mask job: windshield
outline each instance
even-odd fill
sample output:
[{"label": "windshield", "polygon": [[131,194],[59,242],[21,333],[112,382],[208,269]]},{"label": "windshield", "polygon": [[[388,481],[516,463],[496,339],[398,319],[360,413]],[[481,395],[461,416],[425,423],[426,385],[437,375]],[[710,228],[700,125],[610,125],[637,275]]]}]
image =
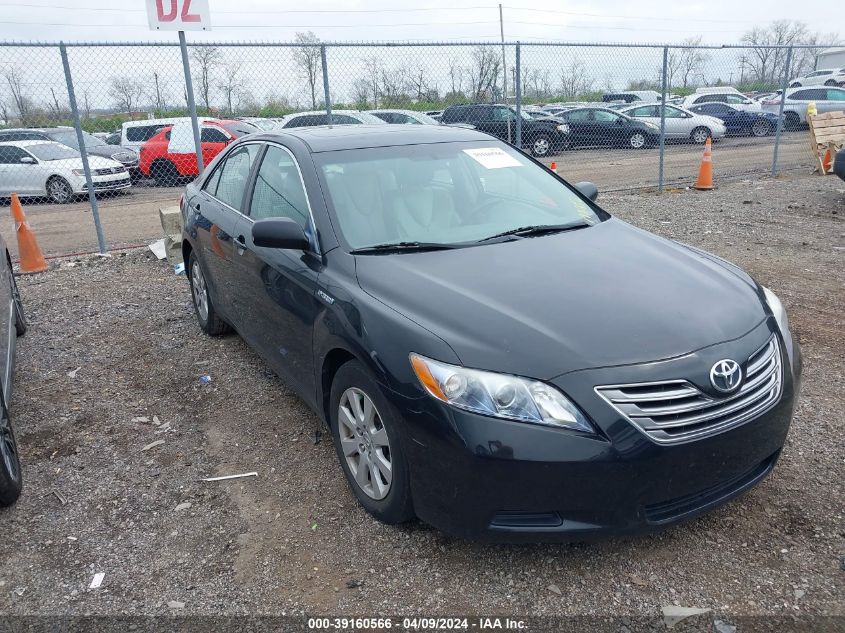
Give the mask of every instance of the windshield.
[{"label": "windshield", "polygon": [[[55,132],[50,134],[50,138],[54,141],[78,150],[79,146],[77,140],[76,133],[73,129],[67,131]],[[83,137],[86,148],[96,147],[106,145],[103,141],[87,133],[83,132]]]},{"label": "windshield", "polygon": [[357,112],[353,115],[364,124],[385,124],[385,121],[374,115],[366,112]]},{"label": "windshield", "polygon": [[406,242],[449,244],[476,243],[500,234],[525,227],[594,224],[602,220],[593,209],[549,172],[507,145],[493,141],[426,144],[336,151],[315,154],[340,231],[351,249]]},{"label": "windshield", "polygon": [[26,150],[35,156],[38,160],[48,161],[77,158],[80,156],[78,151],[62,144],[56,143],[40,143],[27,146]]}]

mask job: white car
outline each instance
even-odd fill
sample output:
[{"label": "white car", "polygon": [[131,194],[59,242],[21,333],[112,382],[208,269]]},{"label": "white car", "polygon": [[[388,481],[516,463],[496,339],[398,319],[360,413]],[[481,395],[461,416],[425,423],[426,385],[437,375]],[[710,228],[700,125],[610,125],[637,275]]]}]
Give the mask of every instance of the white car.
[{"label": "white car", "polygon": [[[77,195],[87,193],[87,187],[80,153],[65,145],[50,141],[17,141],[0,143],[0,196],[6,197],[16,192],[20,197],[48,197],[56,203],[68,203]],[[122,164],[107,158],[89,155],[88,159],[95,191],[100,192],[122,190],[131,187],[130,175]]]},{"label": "white car", "polygon": [[[284,128],[307,127],[328,125],[328,117],[325,110],[313,111],[293,113],[274,120],[278,122],[278,128]],[[383,120],[369,113],[355,110],[332,110],[332,125],[367,124],[386,124]]]},{"label": "white car", "polygon": [[389,124],[410,124],[439,125],[438,121],[423,112],[410,110],[398,109],[379,109],[366,111]]},{"label": "white car", "polygon": [[821,69],[810,73],[805,76],[796,78],[790,81],[789,86],[791,88],[813,85],[840,86],[845,86],[845,67],[838,69]]},{"label": "white car", "polygon": [[[845,88],[822,86],[815,87],[793,88],[787,89],[784,105],[784,123],[787,128],[793,129],[798,126],[807,123],[807,110],[810,103],[814,102],[818,113],[837,111],[845,111]],[[779,112],[782,98],[778,95],[762,103],[763,110],[775,113]]]},{"label": "white car", "polygon": [[761,104],[744,95],[734,88],[726,87],[713,87],[711,88],[700,88],[694,93],[686,97],[679,105],[684,109],[688,109],[696,105],[700,105],[706,103],[726,103],[740,110],[753,111],[761,111]]},{"label": "white car", "polygon": [[[666,139],[672,139],[689,140],[696,143],[704,143],[709,136],[714,140],[724,137],[726,133],[726,128],[723,122],[717,118],[690,112],[679,107],[666,104],[665,109],[665,133]],[[634,105],[618,109],[618,111],[636,119],[652,123],[660,128],[661,104],[651,104],[649,105]]]}]

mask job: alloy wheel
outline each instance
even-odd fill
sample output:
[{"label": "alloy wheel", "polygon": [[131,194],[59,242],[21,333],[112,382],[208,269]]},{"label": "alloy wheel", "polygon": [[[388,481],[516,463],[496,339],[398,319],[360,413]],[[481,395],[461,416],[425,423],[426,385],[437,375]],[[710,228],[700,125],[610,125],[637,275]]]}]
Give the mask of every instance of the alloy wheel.
[{"label": "alloy wheel", "polygon": [[631,147],[635,149],[640,149],[646,144],[646,140],[645,136],[641,133],[634,133],[630,138],[629,142]]},{"label": "alloy wheel", "polygon": [[769,122],[765,120],[761,119],[753,123],[751,127],[751,131],[753,136],[760,137],[767,136],[770,132],[771,126]]},{"label": "alloy wheel", "polygon": [[705,143],[707,139],[710,135],[709,131],[705,128],[698,128],[693,131],[693,141],[697,143],[701,144]]},{"label": "alloy wheel", "polygon": [[540,156],[544,156],[549,153],[550,149],[550,142],[544,138],[540,138],[535,140],[533,144],[533,151],[535,155]]},{"label": "alloy wheel", "polygon": [[381,500],[390,492],[392,479],[392,466],[390,446],[388,436],[380,415],[373,402],[362,390],[351,386],[341,395],[338,413],[338,429],[342,451],[354,480],[360,489],[372,499]]},{"label": "alloy wheel", "polygon": [[191,283],[195,308],[203,322],[207,321],[209,312],[207,286],[200,266],[198,261],[194,261],[191,271]]},{"label": "alloy wheel", "polygon": [[13,481],[16,482],[20,480],[20,469],[16,442],[10,419],[4,407],[2,407],[2,413],[0,413],[0,457],[4,463],[5,469]]},{"label": "alloy wheel", "polygon": [[69,202],[72,196],[72,190],[67,182],[60,178],[55,178],[48,183],[48,196],[55,202],[61,204]]}]

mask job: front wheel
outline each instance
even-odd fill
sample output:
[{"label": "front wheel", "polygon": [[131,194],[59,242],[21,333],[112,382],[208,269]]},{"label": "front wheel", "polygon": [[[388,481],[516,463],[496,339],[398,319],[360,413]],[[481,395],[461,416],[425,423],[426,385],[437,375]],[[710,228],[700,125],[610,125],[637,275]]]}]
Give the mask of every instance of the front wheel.
[{"label": "front wheel", "polygon": [[348,482],[360,504],[371,514],[384,523],[395,524],[407,521],[414,517],[410,488],[408,464],[401,443],[398,413],[383,395],[377,383],[358,361],[350,361],[339,369],[333,380],[330,399],[331,429],[337,454]]},{"label": "front wheel", "polygon": [[4,402],[0,402],[0,506],[4,507],[12,505],[20,495],[22,487],[22,481],[21,470],[16,440],[8,410]]},{"label": "front wheel", "polygon": [[772,130],[772,124],[768,120],[764,119],[759,119],[753,123],[750,127],[750,131],[752,136],[759,137],[764,137],[770,134]]},{"label": "front wheel", "polygon": [[629,146],[634,149],[640,149],[645,147],[648,143],[648,139],[646,135],[642,132],[635,132],[629,137],[628,142]]},{"label": "front wheel", "polygon": [[788,86],[791,88],[801,87],[802,85],[801,83],[796,81],[797,82],[793,82]]},{"label": "front wheel", "polygon": [[73,190],[70,184],[63,178],[59,176],[53,176],[48,182],[46,187],[48,196],[54,203],[61,204],[65,204],[71,201],[73,196]]},{"label": "front wheel", "polygon": [[691,134],[691,139],[694,143],[701,144],[705,143],[707,139],[711,136],[711,131],[707,128],[702,126],[694,129]]},{"label": "front wheel", "polygon": [[829,80],[827,80],[824,85],[827,86],[837,86],[838,84],[835,80],[831,79]]},{"label": "front wheel", "polygon": [[552,145],[550,137],[544,134],[540,134],[534,138],[531,144],[531,151],[533,156],[538,157],[544,157],[550,154],[552,150]]}]

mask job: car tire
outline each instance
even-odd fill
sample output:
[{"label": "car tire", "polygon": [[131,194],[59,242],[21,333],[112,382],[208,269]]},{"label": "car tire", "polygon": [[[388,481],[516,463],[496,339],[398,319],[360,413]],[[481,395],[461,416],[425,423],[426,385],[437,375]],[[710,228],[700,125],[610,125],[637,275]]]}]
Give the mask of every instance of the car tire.
[{"label": "car tire", "polygon": [[764,137],[770,135],[772,132],[773,127],[770,121],[763,118],[761,118],[750,125],[749,130],[749,134],[756,137]]},{"label": "car tire", "polygon": [[785,129],[794,130],[798,129],[801,124],[800,116],[795,112],[792,111],[784,113],[784,118],[783,125]]},{"label": "car tire", "polygon": [[646,147],[649,143],[649,139],[645,132],[637,131],[632,133],[628,140],[628,146],[633,149],[642,149]]},{"label": "car tire", "polygon": [[156,185],[165,187],[174,186],[180,184],[181,177],[175,165],[169,160],[162,159],[154,162],[150,168],[150,176],[155,180]]},{"label": "car tire", "polygon": [[540,158],[548,156],[552,153],[552,142],[550,137],[545,134],[538,134],[531,142],[531,152],[533,156]]},{"label": "car tire", "polygon": [[802,85],[801,83],[796,81],[796,82],[791,83],[789,86],[791,88],[801,87]]},{"label": "car tire", "polygon": [[208,287],[207,276],[200,261],[195,252],[191,252],[187,270],[191,291],[192,301],[199,325],[203,332],[211,336],[218,336],[226,333],[231,330],[230,326],[222,319],[217,314],[212,301]]},{"label": "car tire", "polygon": [[708,138],[712,137],[711,130],[703,126],[699,126],[691,131],[690,138],[693,143],[700,144],[704,144]]},{"label": "car tire", "polygon": [[12,268],[10,263],[9,268],[11,290],[13,299],[14,323],[17,336],[22,336],[26,333],[28,326],[25,315],[20,294]]},{"label": "car tire", "polygon": [[835,80],[831,79],[832,80],[827,80],[824,85],[827,86],[838,86],[838,84]]},{"label": "car tire", "polygon": [[360,504],[379,521],[389,524],[396,524],[408,521],[415,517],[411,495],[408,463],[403,449],[398,412],[386,399],[376,381],[359,361],[349,361],[339,368],[333,379],[330,396],[330,425],[336,451],[347,481]]},{"label": "car tire", "polygon": [[22,487],[22,477],[17,444],[10,416],[5,402],[0,399],[0,507],[6,507],[12,505],[19,498]]},{"label": "car tire", "polygon": [[57,204],[65,204],[70,203],[74,195],[73,189],[67,180],[59,176],[53,176],[46,182],[46,191],[51,201]]}]

